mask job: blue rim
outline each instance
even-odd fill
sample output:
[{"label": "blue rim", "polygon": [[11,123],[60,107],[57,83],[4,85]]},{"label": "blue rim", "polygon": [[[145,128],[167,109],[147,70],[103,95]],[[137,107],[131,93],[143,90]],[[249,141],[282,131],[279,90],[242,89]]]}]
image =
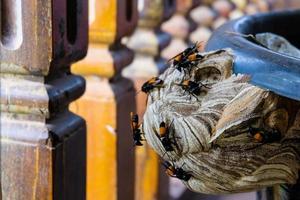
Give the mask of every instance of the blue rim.
[{"label": "blue rim", "polygon": [[228,32],[235,32],[245,34],[254,34],[262,32],[272,32],[280,35],[286,38],[294,44],[299,47],[300,41],[300,28],[299,24],[300,20],[300,10],[289,11],[268,13],[269,14],[260,14],[251,16],[247,16],[227,23],[215,31],[207,43],[206,50],[209,51],[224,48],[232,48],[235,58],[233,72],[236,74],[240,73],[250,75],[250,83],[269,90],[286,97],[300,101],[300,59],[275,52],[258,45],[252,42],[246,38],[236,34],[232,34]]}]

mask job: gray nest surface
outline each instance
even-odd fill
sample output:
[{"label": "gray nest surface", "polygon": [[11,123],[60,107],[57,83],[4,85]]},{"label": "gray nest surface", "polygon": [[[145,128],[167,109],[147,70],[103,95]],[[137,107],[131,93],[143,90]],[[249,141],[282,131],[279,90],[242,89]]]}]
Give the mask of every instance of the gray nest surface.
[{"label": "gray nest surface", "polygon": [[[276,184],[285,183],[295,183],[298,177],[299,163],[300,120],[299,103],[279,96],[271,92],[259,88],[248,83],[251,77],[243,75],[232,75],[232,69],[234,58],[230,50],[203,53],[204,58],[194,63],[189,70],[178,71],[174,66],[170,66],[159,78],[164,80],[164,87],[153,89],[148,98],[147,109],[144,116],[142,129],[147,142],[159,155],[163,160],[167,160],[176,167],[181,168],[192,177],[183,182],[189,189],[198,192],[212,194],[228,193],[249,191]],[[168,129],[173,151],[166,151],[159,137],[159,127],[161,122],[165,122]],[[193,95],[180,85],[185,80],[189,80],[207,85],[202,87],[200,95]],[[268,133],[268,137],[272,138],[272,131],[276,130],[280,132],[280,138],[276,140],[264,141],[249,133],[249,127],[253,127],[263,133]]]}]

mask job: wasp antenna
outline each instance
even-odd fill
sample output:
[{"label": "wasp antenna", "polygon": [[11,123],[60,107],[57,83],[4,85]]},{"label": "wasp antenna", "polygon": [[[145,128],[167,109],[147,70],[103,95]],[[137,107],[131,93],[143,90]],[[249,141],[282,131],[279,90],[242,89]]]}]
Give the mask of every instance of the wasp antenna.
[{"label": "wasp antenna", "polygon": [[212,88],[206,85],[209,85],[207,84],[203,84],[200,80],[199,84],[204,87],[210,89]]},{"label": "wasp antenna", "polygon": [[169,59],[168,58],[167,63],[170,63],[174,58],[175,57]]},{"label": "wasp antenna", "polygon": [[183,53],[181,52],[172,57],[166,62],[168,62],[172,61],[172,60],[181,54]]},{"label": "wasp antenna", "polygon": [[195,44],[195,46],[197,49],[201,46],[202,46],[203,41],[198,42],[198,40]]}]

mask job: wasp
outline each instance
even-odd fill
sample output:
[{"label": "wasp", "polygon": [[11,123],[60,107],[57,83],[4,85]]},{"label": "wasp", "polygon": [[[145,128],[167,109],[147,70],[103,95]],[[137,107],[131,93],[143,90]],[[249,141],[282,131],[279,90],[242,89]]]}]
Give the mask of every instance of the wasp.
[{"label": "wasp", "polygon": [[[201,55],[200,55],[198,51],[197,51],[195,52],[194,52],[186,57],[186,59],[183,59],[181,63],[180,61],[176,66],[175,68],[181,72],[183,68],[184,69],[188,69],[190,70],[193,65],[194,65],[196,61],[199,61],[203,59],[205,57]],[[225,52],[225,50],[221,50],[223,49],[219,50],[218,50],[213,53],[215,54],[219,54],[223,52]]]},{"label": "wasp", "polygon": [[[181,72],[183,68],[184,69],[188,69],[190,73],[190,71],[192,66],[196,64],[195,62],[198,61],[202,60],[205,56],[203,56],[197,51],[189,55],[175,66],[176,69]],[[213,53],[215,54],[219,54],[223,52],[225,52],[225,50],[218,50]]]},{"label": "wasp", "polygon": [[206,85],[207,84],[200,83],[202,82],[197,83],[193,81],[189,80],[184,80],[181,84],[177,84],[182,87],[183,90],[188,92],[188,93],[192,95],[197,99],[199,98],[196,96],[200,95],[202,87],[209,88],[211,88]]},{"label": "wasp", "polygon": [[155,88],[158,88],[163,87],[163,83],[165,82],[157,77],[154,77],[144,83],[141,88],[141,91],[147,94],[148,93]]},{"label": "wasp", "polygon": [[[159,138],[164,148],[168,153],[168,151],[172,151],[174,150],[172,146],[172,144],[176,144],[175,143],[171,141],[170,135],[169,132],[169,128],[167,127],[165,122],[161,122],[159,128],[159,134],[157,134],[158,138]],[[172,122],[170,125],[170,126],[172,125],[173,121]]]},{"label": "wasp", "polygon": [[172,63],[175,67],[175,68],[181,72],[183,68],[189,68],[192,64],[192,62],[199,60],[200,60],[204,57],[201,55],[197,53],[199,53],[198,48],[200,47],[201,43],[196,42],[193,46],[189,47],[182,52],[180,53],[168,60],[168,62],[173,61],[173,63]]},{"label": "wasp", "polygon": [[162,163],[163,165],[166,169],[165,171],[168,176],[177,178],[181,180],[187,181],[193,176],[187,172],[186,172],[181,168],[183,167],[175,167],[175,165],[173,165],[169,162],[167,161],[165,161]]},{"label": "wasp", "polygon": [[139,127],[140,123],[139,125],[139,118],[137,114],[133,114],[133,112],[130,113],[131,121],[131,128],[133,136],[134,145],[136,146],[140,146],[144,145],[140,142],[144,140],[142,137],[143,134]]},{"label": "wasp", "polygon": [[205,57],[201,55],[196,53],[192,53],[194,54],[189,55],[186,60],[183,61],[177,64],[175,68],[179,71],[181,72],[183,68],[184,69],[191,69],[191,68],[195,61],[198,61],[204,58]]},{"label": "wasp", "polygon": [[263,130],[264,129],[255,128],[250,126],[249,128],[249,132],[252,137],[253,137],[256,142],[265,143],[271,143],[269,142],[279,141],[281,139],[281,135],[280,131],[276,129],[272,129],[271,131]]}]

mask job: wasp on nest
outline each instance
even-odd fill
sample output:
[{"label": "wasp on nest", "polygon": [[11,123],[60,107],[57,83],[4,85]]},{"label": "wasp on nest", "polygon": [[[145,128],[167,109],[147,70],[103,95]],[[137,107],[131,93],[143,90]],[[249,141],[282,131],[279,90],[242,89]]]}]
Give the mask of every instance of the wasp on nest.
[{"label": "wasp on nest", "polygon": [[[234,57],[229,49],[205,53],[201,53],[195,50],[194,45],[191,50],[185,51],[180,60],[173,63],[158,79],[163,81],[163,86],[150,92],[152,99],[148,99],[147,109],[143,121],[143,130],[146,140],[161,157],[170,165],[164,164],[168,175],[181,179],[188,188],[197,192],[213,194],[241,192],[259,189],[271,185],[283,183],[295,183],[298,177],[300,147],[297,133],[300,129],[300,106],[298,102],[279,96],[269,91],[257,87],[250,84],[251,77],[244,75],[232,75],[232,68]],[[187,67],[182,67],[178,70],[178,64],[188,58],[190,54],[199,54],[198,59],[191,61]],[[167,123],[164,127],[168,127],[167,144],[162,136],[162,122]]]}]

